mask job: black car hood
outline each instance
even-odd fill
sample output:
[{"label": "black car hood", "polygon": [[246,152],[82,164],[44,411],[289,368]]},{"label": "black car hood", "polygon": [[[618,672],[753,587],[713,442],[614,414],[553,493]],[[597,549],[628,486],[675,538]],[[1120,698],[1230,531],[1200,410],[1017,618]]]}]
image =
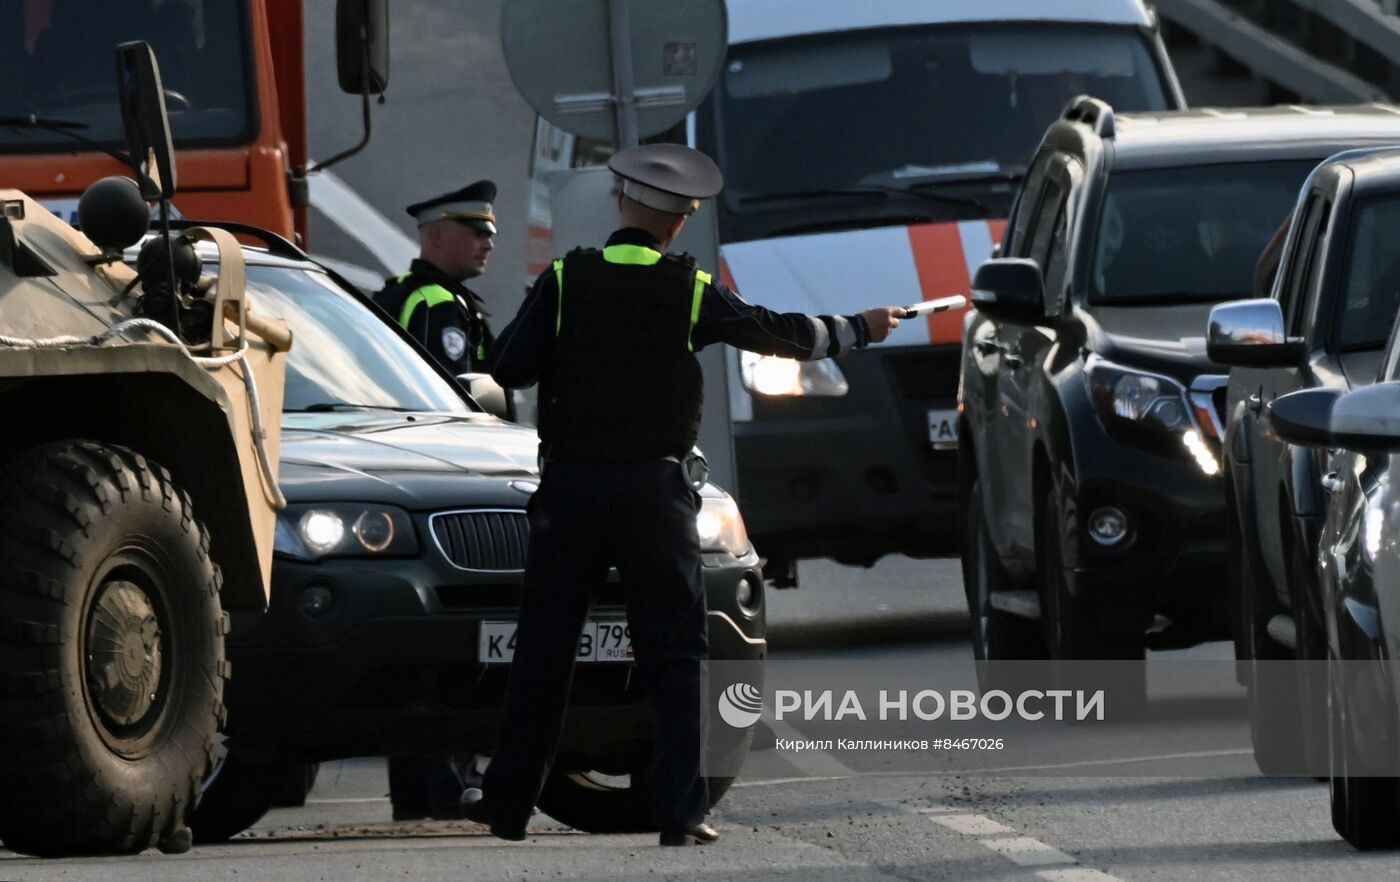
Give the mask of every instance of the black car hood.
[{"label": "black car hood", "polygon": [[1206,355],[1205,335],[1212,302],[1151,306],[1096,306],[1088,310],[1076,309],[1075,318],[1083,328],[1085,343],[1090,350],[1111,361],[1165,373],[1187,382],[1192,378],[1203,373],[1227,373],[1226,368],[1211,361]]},{"label": "black car hood", "polygon": [[359,501],[397,505],[412,510],[438,509],[466,504],[523,504],[527,496],[511,487],[511,479],[537,480],[537,433],[486,415],[455,416],[430,413],[358,412],[284,415],[279,483],[289,502]]}]

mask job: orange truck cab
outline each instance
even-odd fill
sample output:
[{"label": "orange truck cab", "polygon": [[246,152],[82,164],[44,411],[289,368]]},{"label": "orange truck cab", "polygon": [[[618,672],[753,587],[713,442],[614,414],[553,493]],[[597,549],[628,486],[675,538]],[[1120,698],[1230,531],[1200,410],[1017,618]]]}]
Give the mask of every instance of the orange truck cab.
[{"label": "orange truck cab", "polygon": [[107,175],[129,174],[129,165],[115,155],[127,147],[113,87],[114,45],[131,40],[145,40],[155,49],[180,173],[174,212],[187,218],[238,221],[261,226],[289,238],[307,236],[307,129],[305,107],[302,4],[296,0],[19,0],[0,4],[0,174],[0,186],[22,189],[64,219],[75,220],[78,197],[89,184]]}]

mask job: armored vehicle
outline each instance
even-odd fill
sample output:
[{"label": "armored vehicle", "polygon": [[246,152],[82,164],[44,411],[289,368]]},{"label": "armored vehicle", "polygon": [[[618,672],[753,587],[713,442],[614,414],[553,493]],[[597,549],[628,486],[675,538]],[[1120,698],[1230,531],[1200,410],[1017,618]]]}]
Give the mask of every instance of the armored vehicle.
[{"label": "armored vehicle", "polygon": [[79,207],[80,234],[20,191],[0,189],[0,456],[0,839],[9,849],[42,855],[184,850],[191,840],[184,818],[194,807],[224,715],[226,613],[267,607],[275,521],[281,502],[276,480],[284,354],[291,342],[283,324],[250,313],[238,242],[223,230],[193,230],[193,237],[212,241],[222,254],[217,278],[201,278],[195,250],[159,237],[137,272],[121,262],[121,249],[142,237],[150,220],[147,198],[168,199],[175,186],[158,74],[146,44],[130,44],[118,53],[123,72],[122,105],[142,182],[107,178],[87,190]]}]

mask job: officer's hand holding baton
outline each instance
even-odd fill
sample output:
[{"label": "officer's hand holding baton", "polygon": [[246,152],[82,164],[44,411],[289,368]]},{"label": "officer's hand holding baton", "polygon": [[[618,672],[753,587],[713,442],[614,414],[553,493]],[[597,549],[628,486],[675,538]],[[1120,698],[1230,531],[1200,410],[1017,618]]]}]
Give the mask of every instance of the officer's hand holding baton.
[{"label": "officer's hand holding baton", "polygon": [[923,302],[905,307],[882,307],[865,310],[862,314],[870,328],[871,342],[883,342],[903,319],[916,317],[961,308],[967,301],[962,295],[953,295]]}]

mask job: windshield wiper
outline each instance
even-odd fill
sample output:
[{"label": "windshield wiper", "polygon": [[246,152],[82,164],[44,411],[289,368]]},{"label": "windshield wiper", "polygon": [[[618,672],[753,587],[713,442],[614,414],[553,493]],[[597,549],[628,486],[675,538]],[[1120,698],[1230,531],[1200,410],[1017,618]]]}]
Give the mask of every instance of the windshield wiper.
[{"label": "windshield wiper", "polygon": [[837,187],[835,188],[816,188],[770,193],[757,194],[743,197],[738,200],[739,204],[750,204],[773,201],[790,200],[803,200],[836,197],[856,196],[865,197],[872,200],[880,200],[888,198],[889,189],[877,187]]},{"label": "windshield wiper", "polygon": [[283,413],[319,413],[334,412],[344,410],[378,410],[396,412],[410,412],[415,409],[395,406],[338,402],[317,402],[302,408],[284,409]]},{"label": "windshield wiper", "polygon": [[744,205],[762,202],[786,200],[800,200],[846,196],[862,196],[874,201],[888,199],[891,194],[935,201],[947,204],[971,207],[985,210],[986,206],[980,201],[972,198],[934,192],[912,186],[868,185],[834,188],[819,188],[776,193],[758,194],[740,198],[739,203]]},{"label": "windshield wiper", "polygon": [[1165,305],[1185,303],[1221,301],[1241,298],[1248,295],[1232,292],[1171,291],[1118,297],[1104,297],[1095,301],[1096,305],[1123,306],[1148,305]]},{"label": "windshield wiper", "polygon": [[34,113],[25,115],[13,116],[0,116],[0,127],[37,129],[52,132],[109,155],[125,165],[132,165],[128,156],[86,136],[78,134],[77,130],[90,128],[88,124],[83,122],[40,116]]}]

